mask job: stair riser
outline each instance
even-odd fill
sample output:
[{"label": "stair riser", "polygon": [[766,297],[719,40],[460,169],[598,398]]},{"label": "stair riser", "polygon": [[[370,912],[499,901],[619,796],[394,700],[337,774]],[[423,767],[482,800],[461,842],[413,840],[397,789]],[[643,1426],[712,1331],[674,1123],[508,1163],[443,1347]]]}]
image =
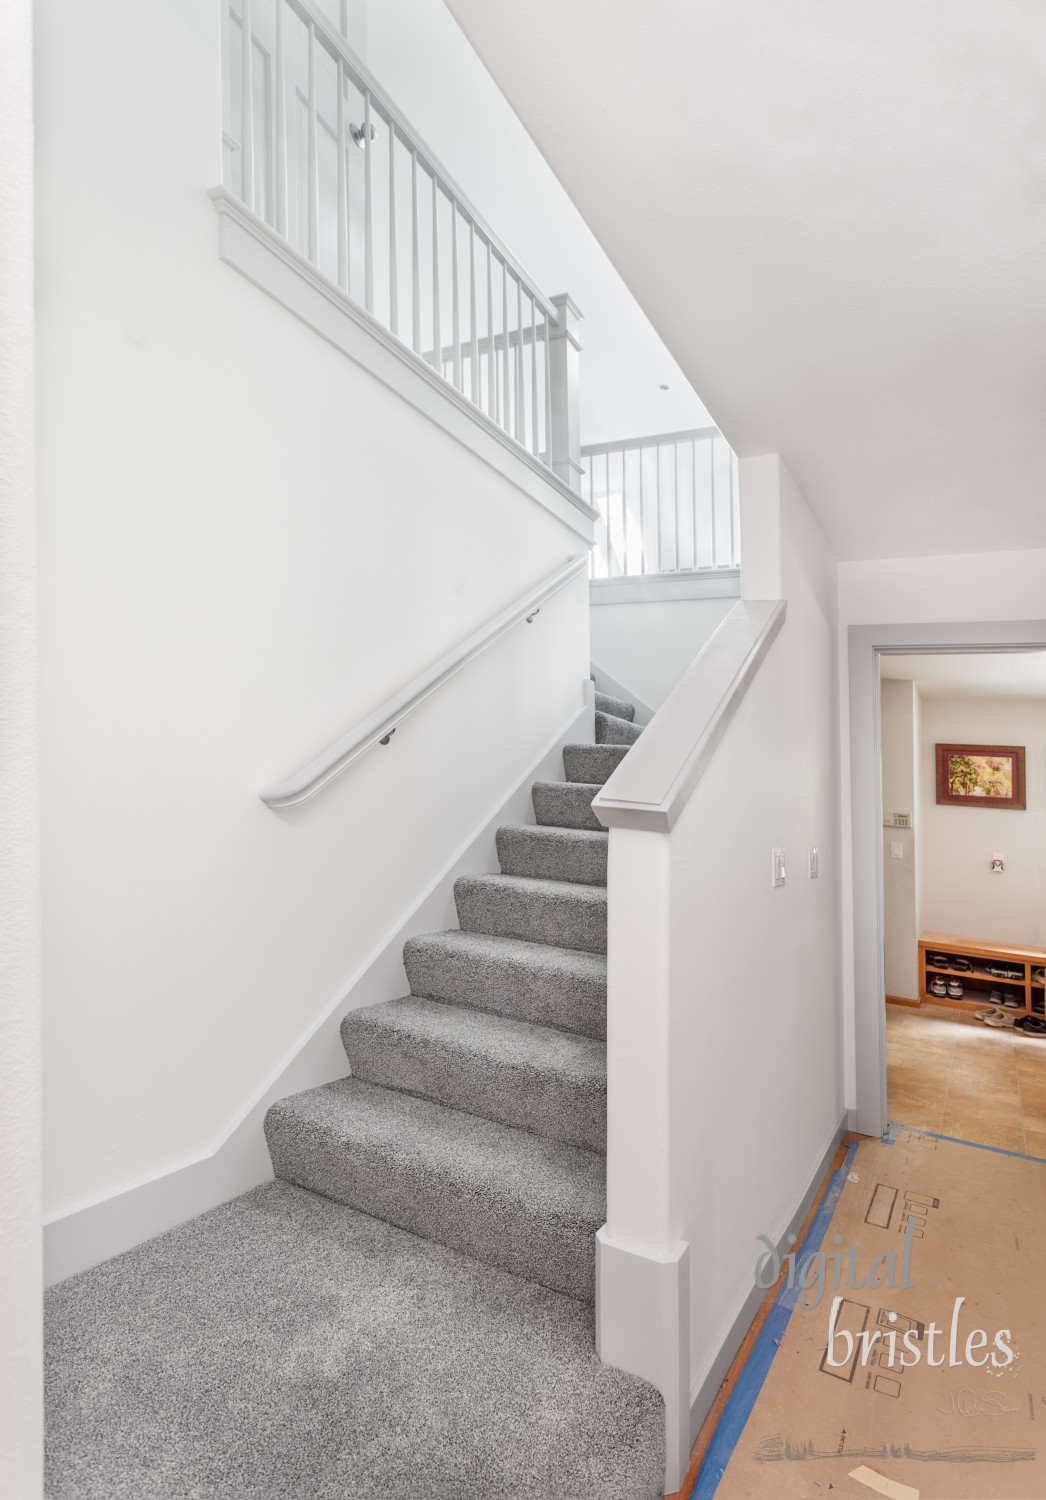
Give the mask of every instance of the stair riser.
[{"label": "stair riser", "polygon": [[595,718],[595,738],[597,744],[631,745],[640,737],[642,730],[628,721],[609,715],[597,712]]},{"label": "stair riser", "polygon": [[535,960],[534,966],[444,950],[421,939],[410,939],[404,947],[404,964],[412,994],[467,1006],[520,1020],[556,1027],[597,1039],[606,1039],[606,989],[605,972],[597,977],[559,972]]},{"label": "stair riser", "polygon": [[460,926],[465,930],[596,953],[605,953],[607,940],[607,912],[605,895],[595,898],[579,887],[579,899],[571,901],[563,897],[546,899],[540,891],[530,892],[459,881],[455,893]]},{"label": "stair riser", "polygon": [[539,825],[601,831],[602,827],[591,808],[591,801],[599,787],[595,784],[585,785],[568,782],[564,783],[536,783],[531,791],[536,820]]},{"label": "stair riser", "polygon": [[451,1046],[442,1046],[433,1040],[402,1033],[391,1035],[371,1013],[355,1012],[345,1017],[340,1034],[355,1077],[379,1085],[404,1091],[516,1128],[591,1150],[605,1152],[606,1126],[606,1095],[605,1068],[601,1076],[542,1076],[524,1068],[506,1065],[490,1057],[464,1053]]},{"label": "stair riser", "polygon": [[415,1161],[374,1145],[343,1140],[327,1128],[284,1112],[277,1103],[265,1118],[265,1133],[276,1177],[294,1184],[583,1301],[594,1300],[594,1237],[596,1228],[537,1218],[521,1203],[507,1199],[496,1202],[463,1182],[434,1179],[422,1159]]},{"label": "stair riser", "polygon": [[589,834],[575,841],[568,838],[542,837],[539,830],[520,827],[500,829],[497,834],[497,850],[502,873],[592,885],[605,885],[607,876],[607,835]]},{"label": "stair riser", "polygon": [[633,704],[615,698],[597,691],[595,695],[595,708],[597,712],[612,715],[633,722],[635,715],[635,708]]},{"label": "stair riser", "polygon": [[614,772],[628,750],[628,746],[596,745],[568,745],[562,750],[567,781],[602,786]]}]

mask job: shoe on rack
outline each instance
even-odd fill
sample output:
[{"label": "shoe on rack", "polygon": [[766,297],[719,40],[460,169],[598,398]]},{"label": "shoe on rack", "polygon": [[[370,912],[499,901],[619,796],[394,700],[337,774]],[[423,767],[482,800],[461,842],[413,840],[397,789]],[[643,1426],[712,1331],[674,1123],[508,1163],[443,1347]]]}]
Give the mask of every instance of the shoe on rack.
[{"label": "shoe on rack", "polygon": [[957,999],[963,997],[964,991],[962,983],[955,979],[947,981],[947,994],[949,998]]},{"label": "shoe on rack", "polygon": [[1012,991],[1008,991],[1003,994],[1002,1003],[1005,1008],[1016,1010],[1024,1010],[1024,1001],[1023,997]]},{"label": "shoe on rack", "polygon": [[971,960],[964,956],[951,956],[947,966],[959,972],[970,972],[973,966]]},{"label": "shoe on rack", "polygon": [[939,968],[949,968],[949,960],[947,955],[940,953],[931,953],[927,955],[927,960],[932,967]]},{"label": "shoe on rack", "polygon": [[1012,982],[1021,982],[1024,977],[1023,970],[1012,967],[989,963],[986,967],[988,973],[991,977]]},{"label": "shoe on rack", "polygon": [[1032,969],[1032,982],[1037,985],[1041,986],[1046,985],[1046,968],[1042,967]]},{"label": "shoe on rack", "polygon": [[932,995],[939,997],[945,997],[947,994],[947,986],[945,981],[942,977],[938,976],[931,981],[929,988]]},{"label": "shoe on rack", "polygon": [[1013,1029],[1016,1023],[1013,1015],[999,1011],[993,1014],[984,1018],[984,1024],[994,1028],[1003,1029]]}]

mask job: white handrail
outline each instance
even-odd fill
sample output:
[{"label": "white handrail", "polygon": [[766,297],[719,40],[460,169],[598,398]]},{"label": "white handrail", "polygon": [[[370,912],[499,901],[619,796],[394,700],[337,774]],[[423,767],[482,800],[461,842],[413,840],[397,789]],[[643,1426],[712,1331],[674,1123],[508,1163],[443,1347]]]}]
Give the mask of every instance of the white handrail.
[{"label": "white handrail", "polygon": [[522,619],[530,623],[543,605],[587,568],[587,553],[576,555],[486,623],[369,716],[335,741],[298,771],[283,780],[266,785],[259,792],[260,799],[273,809],[287,807],[308,800],[377,743],[388,743],[403,721],[455,674],[481,654]]},{"label": "white handrail", "polygon": [[592,810],[605,828],[624,827],[666,832],[673,827],[785,620],[785,601],[738,601],[706,643],[635,744],[592,801]]}]

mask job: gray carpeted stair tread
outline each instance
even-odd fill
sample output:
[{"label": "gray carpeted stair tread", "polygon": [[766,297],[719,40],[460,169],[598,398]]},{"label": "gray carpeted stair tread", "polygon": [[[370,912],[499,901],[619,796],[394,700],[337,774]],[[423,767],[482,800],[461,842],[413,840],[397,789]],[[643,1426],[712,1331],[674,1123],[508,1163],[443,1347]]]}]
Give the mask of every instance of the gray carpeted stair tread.
[{"label": "gray carpeted stair tread", "polygon": [[591,808],[592,799],[599,790],[599,783],[561,782],[535,782],[532,788],[532,800],[538,825],[603,831],[602,827]]},{"label": "gray carpeted stair tread", "polygon": [[631,745],[639,738],[643,731],[640,727],[623,718],[618,717],[597,710],[595,716],[595,739],[597,744]]},{"label": "gray carpeted stair tread", "polygon": [[265,1117],[265,1133],[276,1176],[583,1301],[594,1296],[594,1234],[605,1219],[605,1159],[600,1155],[349,1077],[274,1103]]},{"label": "gray carpeted stair tread", "polygon": [[606,884],[608,836],[606,832],[566,828],[526,825],[501,827],[497,832],[496,845],[502,873],[506,874],[587,884]]},{"label": "gray carpeted stair tread", "polygon": [[606,960],[605,955],[454,929],[410,938],[404,946],[404,963],[412,994],[555,1027],[597,1039],[606,1038]]},{"label": "gray carpeted stair tread", "polygon": [[459,876],[453,888],[460,926],[465,930],[605,954],[607,931],[607,893],[605,887],[506,875]]},{"label": "gray carpeted stair tread", "polygon": [[409,997],[350,1012],[343,1020],[340,1034],[355,1078],[434,1100],[443,1105],[580,1147],[605,1153],[606,1123],[606,1051],[604,1043],[567,1032],[426,999]]},{"label": "gray carpeted stair tread", "polygon": [[634,721],[635,711],[635,706],[631,703],[597,691],[595,695],[595,708],[597,712],[611,715],[630,721]]},{"label": "gray carpeted stair tread", "polygon": [[602,786],[613,773],[630,748],[626,745],[596,744],[567,744],[562,751],[567,781]]},{"label": "gray carpeted stair tread", "polygon": [[47,1444],[46,1494],[54,1500],[346,1500],[487,1500],[491,1495],[547,1500],[652,1500],[662,1494],[664,1446],[662,1401],[651,1386],[598,1360],[590,1307],[287,1183],[269,1182],[48,1290],[45,1317]]}]

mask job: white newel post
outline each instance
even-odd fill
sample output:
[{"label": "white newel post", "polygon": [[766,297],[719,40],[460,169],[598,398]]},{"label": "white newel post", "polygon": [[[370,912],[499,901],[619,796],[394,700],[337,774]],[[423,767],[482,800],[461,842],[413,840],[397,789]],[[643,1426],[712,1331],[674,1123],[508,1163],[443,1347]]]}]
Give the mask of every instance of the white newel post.
[{"label": "white newel post", "polygon": [[580,360],[581,346],[579,328],[582,315],[567,293],[552,296],[551,301],[556,309],[558,322],[550,328],[549,345],[550,416],[551,420],[549,464],[554,473],[574,491],[580,493],[582,477],[580,427]]}]

